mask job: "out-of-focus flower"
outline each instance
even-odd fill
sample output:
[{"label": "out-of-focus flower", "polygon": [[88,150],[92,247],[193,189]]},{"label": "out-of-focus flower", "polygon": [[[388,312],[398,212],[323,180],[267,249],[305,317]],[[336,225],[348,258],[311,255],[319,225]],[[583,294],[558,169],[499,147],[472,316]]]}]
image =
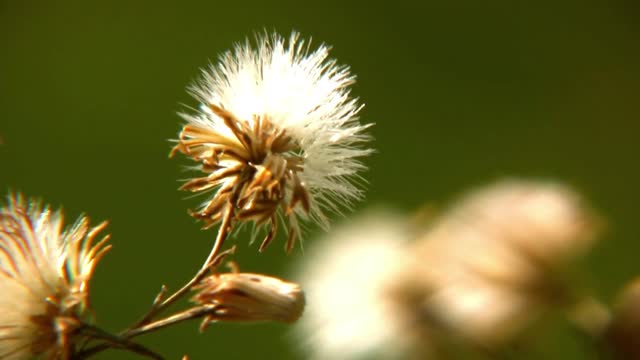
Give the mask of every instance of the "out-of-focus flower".
[{"label": "out-of-focus flower", "polygon": [[518,181],[503,181],[470,193],[442,215],[416,227],[400,216],[385,213],[370,215],[333,231],[325,242],[316,242],[300,271],[302,275],[300,282],[306,290],[308,302],[306,313],[302,319],[299,334],[310,346],[313,356],[318,359],[401,358],[447,358],[453,343],[467,350],[495,351],[517,339],[521,331],[552,306],[573,306],[575,301],[561,275],[563,268],[592,244],[597,227],[591,212],[584,207],[580,198],[568,188],[554,183]]},{"label": "out-of-focus flower", "polygon": [[181,114],[186,121],[173,152],[181,152],[200,164],[199,169],[206,175],[186,182],[181,189],[193,192],[214,192],[193,215],[210,227],[227,215],[240,222],[251,220],[258,226],[266,225],[269,231],[260,248],[264,249],[276,234],[278,218],[285,219],[288,233],[287,250],[291,250],[300,231],[297,217],[310,218],[324,226],[329,224],[324,210],[337,211],[362,197],[362,190],[357,186],[358,174],[365,166],[357,159],[370,153],[370,149],[359,147],[369,138],[363,131],[369,126],[360,124],[357,115],[361,107],[350,95],[349,87],[355,80],[348,67],[339,65],[328,57],[329,47],[322,45],[312,52],[308,44],[294,32],[287,41],[278,35],[257,36],[255,49],[249,41],[222,55],[217,65],[203,72],[203,78],[190,89],[193,94],[202,104],[197,114]]},{"label": "out-of-focus flower", "polygon": [[296,338],[302,342],[312,359],[356,359],[369,356],[376,356],[387,359],[401,356],[405,343],[411,335],[401,332],[400,320],[387,293],[406,257],[404,250],[407,240],[412,238],[409,222],[393,212],[378,210],[350,220],[348,224],[333,228],[327,238],[316,241],[308,251],[299,268],[299,279],[307,294],[307,308],[297,328]]},{"label": "out-of-focus flower", "polygon": [[469,194],[450,210],[444,213],[415,244],[410,252],[413,261],[407,261],[403,277],[397,281],[398,300],[406,302],[405,310],[419,305],[431,324],[483,348],[495,348],[513,340],[524,327],[550,306],[564,306],[573,301],[559,270],[575,257],[590,247],[593,242],[597,223],[591,213],[583,205],[578,195],[566,187],[555,183],[516,181],[502,181]]},{"label": "out-of-focus flower", "polygon": [[82,217],[71,227],[63,231],[63,216],[61,211],[53,211],[34,200],[25,200],[19,195],[9,197],[8,204],[0,209],[0,359],[29,359],[39,354],[52,359],[67,358],[73,343],[74,332],[81,326],[82,316],[88,305],[89,289],[88,285],[96,264],[110,247],[105,244],[109,236],[94,244],[94,238],[106,227],[106,222],[90,229],[87,217]]},{"label": "out-of-focus flower", "polygon": [[204,305],[217,305],[215,311],[205,317],[201,327],[202,331],[210,322],[223,321],[246,322],[271,321],[293,323],[301,316],[305,303],[304,294],[298,284],[287,282],[277,278],[260,274],[246,273],[241,273],[236,270],[230,273],[214,274],[206,278],[194,289],[198,292],[193,300]]},{"label": "out-of-focus flower", "polygon": [[640,339],[637,334],[640,334],[640,279],[636,279],[627,285],[619,295],[610,321],[604,335],[604,339],[615,359],[640,359]]}]

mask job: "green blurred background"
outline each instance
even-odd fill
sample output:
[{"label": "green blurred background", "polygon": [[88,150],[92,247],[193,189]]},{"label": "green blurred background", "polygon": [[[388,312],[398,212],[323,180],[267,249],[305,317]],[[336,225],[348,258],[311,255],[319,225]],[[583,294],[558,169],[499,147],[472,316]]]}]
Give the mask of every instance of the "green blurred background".
[{"label": "green blurred background", "polygon": [[[93,282],[93,300],[99,323],[111,330],[121,329],[145,310],[162,283],[174,289],[194,272],[209,251],[214,231],[203,232],[185,211],[200,201],[177,191],[186,159],[166,159],[181,124],[176,112],[196,103],[183,91],[208,63],[234,43],[265,28],[287,34],[293,29],[333,46],[332,55],[359,75],[354,91],[366,104],[361,119],[372,123],[377,153],[367,160],[369,188],[366,204],[390,203],[410,211],[427,201],[441,203],[469,187],[503,176],[530,176],[557,179],[570,183],[584,193],[609,221],[609,230],[586,264],[593,274],[588,281],[603,300],[610,301],[620,285],[640,273],[638,211],[640,199],[639,133],[640,55],[640,6],[634,0],[595,0],[547,2],[481,1],[476,0],[372,3],[368,2],[228,1],[186,0],[172,4],[155,1],[0,1],[0,190],[18,190],[64,207],[70,220],[85,211],[95,222],[109,218],[114,248],[99,266]],[[193,359],[302,359],[291,344],[286,325],[216,325],[200,336],[193,322],[140,339],[175,360],[187,352]],[[304,255],[299,251],[288,257],[282,252],[282,238],[262,255],[240,238],[238,260],[243,269],[286,276],[291,263]],[[539,340],[542,358],[586,358],[569,331],[558,330]],[[100,359],[134,359],[131,355],[108,351]]]}]

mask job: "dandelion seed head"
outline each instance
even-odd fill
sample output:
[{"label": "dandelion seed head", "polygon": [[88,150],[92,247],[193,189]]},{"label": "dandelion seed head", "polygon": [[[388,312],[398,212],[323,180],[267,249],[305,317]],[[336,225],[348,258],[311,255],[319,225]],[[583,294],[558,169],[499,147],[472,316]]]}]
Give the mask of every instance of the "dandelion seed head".
[{"label": "dandelion seed head", "polygon": [[210,226],[220,221],[228,207],[232,207],[237,221],[252,220],[258,225],[268,224],[270,229],[261,249],[273,238],[278,216],[285,217],[289,235],[288,250],[300,233],[297,217],[308,218],[326,228],[328,224],[327,211],[338,212],[362,197],[362,189],[357,185],[358,173],[366,169],[359,159],[372,151],[360,146],[369,139],[364,130],[369,126],[359,123],[358,114],[362,106],[350,94],[350,86],[356,80],[348,68],[329,58],[329,48],[322,44],[313,51],[308,43],[295,32],[286,40],[277,34],[256,35],[255,46],[248,40],[221,56],[218,62],[202,72],[202,78],[189,89],[201,103],[200,112],[182,115],[186,122],[174,151],[179,151],[199,162],[206,176],[190,180],[181,188],[194,192],[211,190],[215,193],[193,214]]},{"label": "dandelion seed head", "polygon": [[105,227],[106,223],[90,228],[87,218],[82,217],[72,226],[64,229],[62,211],[54,211],[35,200],[26,200],[19,195],[11,195],[6,206],[0,208],[0,315],[0,358],[12,360],[27,359],[40,354],[53,358],[63,358],[69,349],[69,334],[78,326],[82,313],[88,308],[88,284],[97,263],[110,247],[105,245],[106,237],[94,244],[95,237]]}]

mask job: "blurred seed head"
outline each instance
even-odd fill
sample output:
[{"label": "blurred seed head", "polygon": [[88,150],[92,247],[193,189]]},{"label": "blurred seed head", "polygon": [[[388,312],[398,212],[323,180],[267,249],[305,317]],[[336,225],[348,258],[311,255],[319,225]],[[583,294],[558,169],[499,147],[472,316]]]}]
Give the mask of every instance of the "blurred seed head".
[{"label": "blurred seed head", "polygon": [[568,290],[560,274],[562,269],[571,260],[589,248],[595,238],[597,222],[591,212],[585,208],[579,196],[565,186],[554,183],[512,180],[499,182],[471,192],[436,220],[413,246],[402,277],[395,286],[396,296],[403,309],[413,312],[416,307],[421,307],[425,323],[442,329],[481,348],[496,348],[510,342],[528,325],[550,306],[559,306],[568,300]]},{"label": "blurred seed head", "polygon": [[561,274],[570,261],[588,249],[594,242],[598,223],[577,194],[568,188],[555,183],[528,181],[502,181],[469,193],[447,211],[419,226],[400,215],[387,212],[369,213],[331,232],[324,241],[316,242],[299,270],[301,283],[307,289],[308,307],[298,329],[298,336],[305,340],[315,359],[399,358],[447,358],[452,345],[465,344],[467,348],[491,353],[518,340],[518,336],[540,315],[555,306],[565,306],[570,301],[569,290]]},{"label": "blurred seed head", "polygon": [[63,230],[63,215],[61,211],[53,211],[36,200],[25,200],[19,194],[8,197],[7,204],[0,209],[0,359],[29,359],[38,355],[53,359],[66,358],[75,340],[74,336],[81,325],[83,315],[89,304],[89,281],[97,263],[110,247],[106,243],[108,235],[94,245],[94,240],[105,227],[106,223],[91,228],[86,217],[79,218],[74,225]]},{"label": "blurred seed head", "polygon": [[640,279],[636,279],[626,286],[618,296],[611,321],[604,337],[609,349],[615,355],[614,359],[640,359]]},{"label": "blurred seed head", "polygon": [[279,219],[283,219],[288,235],[286,248],[289,252],[300,235],[298,218],[309,218],[325,227],[329,224],[325,210],[338,211],[363,196],[357,183],[358,173],[366,168],[358,159],[372,151],[361,146],[369,137],[363,132],[369,125],[360,125],[357,115],[361,108],[357,100],[351,97],[349,88],[356,80],[347,66],[341,66],[328,57],[329,48],[323,44],[314,50],[294,32],[288,41],[276,34],[257,36],[255,47],[248,41],[221,56],[218,63],[203,71],[202,79],[191,88],[191,92],[201,103],[199,113],[182,115],[186,121],[173,152],[181,152],[196,161],[204,175],[188,181],[181,187],[184,191],[213,193],[192,216],[204,221],[206,227],[216,225],[230,209],[236,222],[251,221],[258,226],[264,226],[269,230],[260,248],[264,249],[275,236]]},{"label": "blurred seed head", "polygon": [[408,220],[394,212],[380,209],[360,215],[337,227],[322,239],[318,239],[306,253],[298,269],[298,277],[307,294],[307,309],[297,328],[296,336],[313,359],[352,359],[374,356],[389,359],[402,353],[406,336],[400,332],[399,320],[386,293],[388,286],[393,283],[399,269],[406,258],[404,248],[412,232]]}]

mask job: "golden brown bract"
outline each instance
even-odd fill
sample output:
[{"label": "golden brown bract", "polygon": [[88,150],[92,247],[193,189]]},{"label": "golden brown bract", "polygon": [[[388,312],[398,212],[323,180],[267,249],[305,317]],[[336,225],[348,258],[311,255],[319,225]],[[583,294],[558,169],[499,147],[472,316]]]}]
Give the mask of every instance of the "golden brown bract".
[{"label": "golden brown bract", "polygon": [[295,211],[298,204],[306,214],[310,211],[310,193],[297,174],[305,168],[298,144],[284,131],[278,128],[266,116],[256,115],[249,121],[239,119],[233,114],[221,107],[209,103],[210,110],[224,121],[225,125],[233,136],[223,134],[212,129],[190,124],[184,126],[177,144],[171,152],[172,157],[177,151],[185,154],[201,164],[201,170],[206,176],[195,178],[185,183],[180,189],[195,192],[200,192],[215,189],[215,195],[198,210],[190,212],[193,217],[204,221],[206,229],[222,221],[224,216],[229,216],[235,221],[241,222],[251,220],[258,226],[268,226],[268,232],[260,247],[260,252],[264,250],[277,234],[278,208],[282,209],[288,225],[286,251],[291,252],[299,233]]},{"label": "golden brown bract", "polygon": [[44,354],[47,359],[68,359],[76,341],[74,334],[81,328],[82,324],[75,309],[68,311],[61,307],[57,298],[52,297],[46,300],[51,302],[46,307],[46,311],[42,314],[31,316],[30,320],[31,324],[34,328],[35,334],[34,340],[31,344],[30,348],[31,354]]}]

